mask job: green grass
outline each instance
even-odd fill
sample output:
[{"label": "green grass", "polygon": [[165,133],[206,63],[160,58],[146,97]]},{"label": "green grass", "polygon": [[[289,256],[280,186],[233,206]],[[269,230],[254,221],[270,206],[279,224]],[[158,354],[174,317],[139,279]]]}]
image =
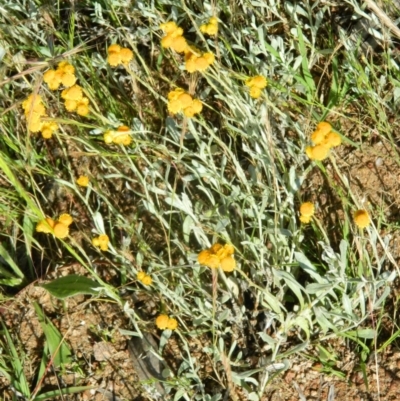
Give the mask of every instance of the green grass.
[{"label": "green grass", "polygon": [[[184,363],[167,384],[175,399],[212,399],[197,372],[201,365],[192,354],[193,338],[206,338],[211,342],[202,352],[210,358],[214,379],[232,391],[232,384],[248,392],[248,399],[259,400],[271,376],[267,370],[261,383],[254,371],[317,346],[326,372],[342,376],[332,366],[336,356],[321,345],[329,338],[345,338],[368,353],[389,345],[381,342],[372,314],[385,314],[385,301],[398,271],[396,257],[379,227],[388,227],[391,234],[398,230],[376,204],[368,205],[352,187],[335,150],[329,160],[313,164],[304,153],[317,122],[328,119],[344,139],[341,148],[358,149],[370,145],[373,137],[389,145],[398,164],[399,159],[393,128],[400,84],[398,66],[390,48],[366,58],[349,40],[344,29],[332,26],[329,7],[313,2],[294,7],[287,2],[193,3],[154,1],[136,3],[106,0],[96,3],[78,2],[75,9],[61,1],[53,7],[39,1],[11,2],[2,6],[0,49],[1,54],[0,121],[1,244],[0,285],[5,299],[35,280],[46,280],[43,270],[79,262],[102,296],[110,298],[132,319],[132,327],[122,327],[139,335],[143,329],[155,332],[154,317],[164,311],[179,321],[178,331],[161,333],[160,350],[172,335],[179,340]],[[185,36],[199,48],[216,53],[216,61],[204,74],[187,74],[180,56],[161,47],[160,23],[173,19],[184,28]],[[59,91],[50,91],[42,79],[45,71],[65,59],[75,66],[78,80],[90,102],[91,112],[87,118],[66,112]],[[309,227],[299,224],[298,205],[321,190],[311,183],[316,173],[324,177],[332,198],[338,199],[344,217],[332,228],[324,218],[323,205],[317,205],[317,216]],[[43,97],[48,113],[61,127],[49,141],[27,131],[21,103],[33,91]],[[237,268],[233,273],[213,272],[197,263],[197,253],[216,242],[234,244]],[[167,114],[167,93],[179,85],[203,101],[203,112],[191,120]],[[54,218],[68,212],[75,218],[68,239],[62,240],[34,232],[37,222],[47,216]],[[133,49],[135,59],[128,67],[112,69],[106,62],[108,46],[114,42]],[[148,295],[157,305],[152,314],[141,318],[125,302],[120,293]],[[128,147],[104,144],[103,132],[128,124],[134,142]],[[37,400],[35,386],[20,375],[21,363],[0,364],[0,372],[20,376],[20,390],[28,400]],[[269,359],[262,366],[245,362],[238,341],[245,344],[251,336],[256,340],[251,352],[263,351]],[[251,99],[244,83],[248,77],[261,74],[269,80],[260,100]],[[353,210],[366,207],[375,223],[361,232],[352,221]],[[197,27],[214,14],[221,20],[217,38],[204,37]],[[0,356],[17,358],[12,344],[13,328],[3,325],[2,337],[7,343]],[[111,238],[109,252],[101,252],[90,244],[93,237],[105,233]],[[154,279],[151,287],[142,286],[135,277],[142,269]],[[120,273],[111,283],[106,280],[99,261]],[[74,183],[81,173],[91,177],[87,190]],[[247,299],[251,299],[259,322],[253,327]],[[352,13],[352,5],[340,4],[340,10]],[[395,341],[397,331],[384,341]]]}]

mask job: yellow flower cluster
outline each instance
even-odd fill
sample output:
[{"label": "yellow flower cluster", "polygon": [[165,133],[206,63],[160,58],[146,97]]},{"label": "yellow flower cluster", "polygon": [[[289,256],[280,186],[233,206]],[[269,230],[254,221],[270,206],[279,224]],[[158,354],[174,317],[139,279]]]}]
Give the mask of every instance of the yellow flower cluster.
[{"label": "yellow flower cluster", "polygon": [[214,63],[215,57],[213,53],[207,52],[202,54],[201,51],[192,46],[188,46],[187,50],[185,52],[185,66],[186,70],[190,73],[197,72],[195,71],[201,72],[205,71],[208,67]]},{"label": "yellow flower cluster", "polygon": [[361,210],[357,210],[354,214],[354,221],[357,226],[362,229],[367,227],[370,225],[371,221],[370,217],[367,211],[362,209]]},{"label": "yellow flower cluster", "polygon": [[197,114],[201,112],[203,106],[201,101],[197,99],[193,99],[192,96],[187,93],[181,88],[178,88],[168,93],[168,109],[173,115],[182,111],[185,116],[190,118]]},{"label": "yellow flower cluster", "polygon": [[161,39],[161,44],[163,48],[170,48],[178,53],[182,53],[186,51],[188,45],[185,38],[183,36],[183,29],[177,26],[175,22],[170,21],[160,25],[160,29],[162,29],[166,35]]},{"label": "yellow flower cluster", "polygon": [[56,70],[49,70],[43,75],[43,79],[45,83],[47,83],[50,90],[56,90],[62,85],[67,88],[72,86],[76,83],[75,68],[70,64],[66,61],[61,61],[58,65]]},{"label": "yellow flower cluster", "polygon": [[59,216],[57,222],[50,218],[46,218],[46,219],[39,222],[36,227],[36,231],[48,234],[48,233],[52,233],[55,237],[63,239],[67,237],[69,233],[69,226],[73,223],[73,218],[68,214],[63,214]]},{"label": "yellow flower cluster", "polygon": [[208,23],[200,26],[200,30],[201,32],[206,34],[212,36],[216,35],[218,31],[218,21],[216,17],[211,17]]},{"label": "yellow flower cluster", "polygon": [[106,131],[103,136],[104,140],[105,143],[110,144],[112,143],[117,144],[121,144],[127,146],[131,144],[132,140],[132,139],[129,133],[132,130],[127,126],[123,125],[123,126],[118,127],[116,131],[110,130]]},{"label": "yellow flower cluster", "polygon": [[99,235],[99,236],[92,239],[92,245],[96,247],[98,247],[103,251],[107,251],[108,249],[109,241],[109,237],[105,234],[101,234],[103,235]]},{"label": "yellow flower cluster", "polygon": [[302,203],[300,207],[300,220],[301,222],[306,224],[309,223],[315,212],[315,208],[313,204],[314,203],[308,202],[304,202],[306,203]]},{"label": "yellow flower cluster", "polygon": [[117,44],[114,44],[109,46],[107,50],[108,54],[108,56],[107,60],[111,67],[116,67],[121,64],[126,66],[133,58],[133,51],[128,48],[121,47],[121,46]]},{"label": "yellow flower cluster", "polygon": [[22,106],[24,110],[25,115],[28,122],[28,127],[29,131],[35,133],[40,131],[44,139],[48,139],[52,137],[53,132],[55,132],[58,128],[58,124],[53,121],[47,120],[42,120],[46,115],[46,110],[42,100],[41,96],[37,94],[30,94],[28,98],[23,101]]},{"label": "yellow flower cluster", "polygon": [[67,111],[71,112],[75,111],[82,116],[86,116],[89,112],[89,99],[83,96],[82,88],[78,85],[75,85],[62,91],[61,96],[65,101],[65,106]]},{"label": "yellow flower cluster", "polygon": [[267,85],[267,81],[265,77],[260,75],[247,79],[245,83],[250,89],[250,96],[253,98],[258,98],[261,96],[261,92]]},{"label": "yellow flower cluster", "polygon": [[143,284],[147,286],[152,284],[152,278],[150,276],[143,272],[139,272],[137,275],[137,279]]},{"label": "yellow flower cluster", "polygon": [[332,131],[332,126],[327,122],[322,122],[317,125],[317,129],[311,134],[311,139],[315,146],[308,146],[306,149],[306,153],[308,157],[312,160],[322,161],[328,156],[331,148],[341,145],[341,139],[340,135]]},{"label": "yellow flower cluster", "polygon": [[155,321],[156,326],[161,330],[169,329],[170,330],[174,330],[178,327],[178,323],[176,319],[168,317],[167,315],[163,314],[162,314],[158,316]]},{"label": "yellow flower cluster", "polygon": [[76,181],[77,184],[82,187],[87,187],[89,184],[89,177],[85,175],[81,175]]},{"label": "yellow flower cluster", "polygon": [[201,251],[198,257],[198,262],[203,265],[204,265],[213,269],[220,267],[226,272],[230,272],[234,270],[236,266],[236,262],[233,256],[234,252],[234,248],[231,244],[222,245],[218,243],[212,245],[211,248]]}]

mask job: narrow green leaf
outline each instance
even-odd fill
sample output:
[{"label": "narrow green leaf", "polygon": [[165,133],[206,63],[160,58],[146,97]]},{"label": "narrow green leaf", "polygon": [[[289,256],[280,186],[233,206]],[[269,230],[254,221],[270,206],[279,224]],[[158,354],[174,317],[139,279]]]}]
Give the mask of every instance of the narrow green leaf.
[{"label": "narrow green leaf", "polygon": [[[0,244],[0,255],[10,267],[14,272],[16,276],[23,280],[24,276],[24,275],[12,258],[9,253],[1,243]],[[1,268],[0,273],[1,274],[8,278],[11,278],[12,276],[11,274],[6,272],[7,271],[2,269]]]},{"label": "narrow green leaf", "polygon": [[44,332],[46,338],[47,344],[51,357],[53,357],[53,365],[56,367],[71,363],[71,352],[69,348],[65,342],[61,334],[57,329],[46,317],[43,313],[39,305],[35,301],[34,306],[40,323]]},{"label": "narrow green leaf", "polygon": [[67,276],[56,279],[49,283],[40,285],[44,288],[52,295],[59,299],[63,299],[79,294],[88,294],[95,295],[99,292],[95,289],[100,287],[100,284],[84,276],[76,275],[77,274],[72,274]]},{"label": "narrow green leaf", "polygon": [[46,392],[47,393],[40,394],[34,398],[35,399],[31,401],[42,401],[53,398],[57,396],[69,394],[73,394],[83,392],[87,390],[93,389],[93,387],[87,386],[79,386],[77,387],[73,387],[54,390]]}]

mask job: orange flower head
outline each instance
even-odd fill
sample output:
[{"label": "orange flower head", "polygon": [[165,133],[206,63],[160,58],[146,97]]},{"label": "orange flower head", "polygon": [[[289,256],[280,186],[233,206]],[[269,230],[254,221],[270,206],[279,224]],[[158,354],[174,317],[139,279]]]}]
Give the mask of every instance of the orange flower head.
[{"label": "orange flower head", "polygon": [[173,318],[169,318],[167,325],[167,329],[172,330],[176,330],[178,326],[178,324],[177,320]]},{"label": "orange flower head", "polygon": [[302,216],[311,217],[314,215],[315,211],[315,207],[313,203],[309,202],[305,202],[301,204],[300,209],[300,213]]},{"label": "orange flower head", "polygon": [[82,100],[83,96],[83,92],[81,87],[79,85],[75,85],[62,91],[61,96],[64,100],[73,100],[78,101]]},{"label": "orange flower head", "polygon": [[45,234],[51,233],[55,225],[55,221],[54,220],[50,218],[46,218],[46,219],[39,222],[36,227],[36,231],[38,232],[47,233]]},{"label": "orange flower head", "polygon": [[73,223],[73,219],[72,216],[67,213],[64,213],[59,216],[58,222],[63,224],[68,227],[69,226]]},{"label": "orange flower head", "polygon": [[74,74],[75,72],[75,68],[70,64],[66,61],[62,61],[58,64],[57,68],[60,72],[61,71],[66,74]]},{"label": "orange flower head", "polygon": [[316,145],[321,144],[324,142],[326,135],[324,132],[325,131],[319,130],[318,129],[311,134],[311,138],[312,142]]},{"label": "orange flower head", "polygon": [[85,97],[84,97],[79,101],[77,103],[76,108],[77,114],[83,116],[87,116],[89,113],[89,99]]},{"label": "orange flower head", "polygon": [[179,28],[175,22],[173,21],[168,21],[170,22],[163,23],[160,25],[160,29],[164,31],[167,34],[174,32]]},{"label": "orange flower head", "polygon": [[342,141],[340,135],[334,132],[331,132],[327,134],[324,141],[324,145],[330,148],[332,147],[336,147],[340,145]]},{"label": "orange flower head", "polygon": [[109,237],[105,234],[101,234],[103,235],[99,235],[99,236],[92,239],[92,244],[97,247],[98,247],[103,251],[107,251],[108,249],[109,241]]},{"label": "orange flower head", "polygon": [[54,236],[57,238],[63,239],[67,237],[69,233],[69,231],[68,226],[67,226],[60,222],[56,222],[56,223],[53,229]]},{"label": "orange flower head", "polygon": [[321,131],[324,135],[327,135],[330,131],[331,133],[332,128],[331,124],[327,122],[321,122],[317,124],[317,130]]},{"label": "orange flower head", "polygon": [[367,227],[370,225],[371,221],[371,220],[367,211],[362,209],[363,210],[357,210],[354,214],[354,221],[357,226],[362,229]]},{"label": "orange flower head", "polygon": [[121,57],[119,53],[113,52],[108,54],[107,60],[108,64],[112,67],[117,67],[120,63],[121,65]]},{"label": "orange flower head", "polygon": [[52,136],[53,132],[57,131],[58,129],[59,128],[57,123],[53,121],[45,121],[42,126],[41,129],[41,133],[43,138],[46,139],[50,139]]},{"label": "orange flower head", "polygon": [[186,50],[187,46],[187,44],[186,39],[182,36],[178,36],[173,38],[172,39],[169,47],[173,49],[174,51],[178,53],[182,53]]},{"label": "orange flower head", "polygon": [[224,271],[229,272],[233,271],[236,267],[236,263],[233,257],[234,251],[234,247],[229,244],[223,245],[216,243],[210,248],[201,252],[198,256],[198,262],[201,264],[214,269],[215,268],[221,267]]},{"label": "orange flower head", "polygon": [[122,65],[123,64],[128,64],[131,60],[132,62],[133,56],[133,51],[128,48],[122,48],[120,52],[120,57]]},{"label": "orange flower head", "polygon": [[321,144],[322,145],[316,145],[312,147],[307,147],[306,149],[306,153],[311,160],[315,160],[320,161],[324,160],[329,154],[329,148]]},{"label": "orange flower head", "polygon": [[121,46],[117,44],[113,44],[109,46],[107,50],[108,54],[115,53],[120,53],[121,49]]}]

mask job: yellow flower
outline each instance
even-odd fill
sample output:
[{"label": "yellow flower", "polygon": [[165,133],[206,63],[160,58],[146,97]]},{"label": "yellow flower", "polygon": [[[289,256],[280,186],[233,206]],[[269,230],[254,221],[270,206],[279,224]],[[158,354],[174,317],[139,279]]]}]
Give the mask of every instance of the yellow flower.
[{"label": "yellow flower", "polygon": [[55,132],[58,128],[58,124],[53,121],[45,121],[42,126],[40,130],[43,138],[46,139],[50,139],[52,136],[53,132]]},{"label": "yellow flower", "polygon": [[341,136],[338,134],[334,132],[331,132],[327,134],[323,142],[324,145],[329,148],[339,146],[341,143]]},{"label": "yellow flower", "polygon": [[311,139],[315,145],[322,144],[325,139],[326,135],[323,130],[318,130],[318,129],[311,134]]},{"label": "yellow flower", "polygon": [[315,211],[315,207],[313,203],[309,202],[306,202],[302,203],[299,210],[300,212],[300,220],[301,222],[306,224],[310,222],[313,215],[314,215]]},{"label": "yellow flower", "polygon": [[169,320],[167,324],[167,329],[172,330],[173,330],[177,329],[178,325],[178,324],[177,320],[173,318],[169,318]]},{"label": "yellow flower", "polygon": [[264,89],[267,85],[267,81],[265,77],[260,75],[256,75],[258,76],[255,76],[246,80],[245,84],[249,87],[255,87],[260,89]]},{"label": "yellow flower", "polygon": [[371,220],[367,211],[362,209],[363,210],[357,210],[354,214],[354,221],[357,226],[362,229],[365,228],[370,225],[371,221]]},{"label": "yellow flower", "polygon": [[133,51],[128,48],[124,48],[119,45],[115,44],[109,46],[107,50],[108,54],[107,60],[111,67],[116,67],[120,64],[124,64],[125,65],[129,63],[133,58]]},{"label": "yellow flower", "polygon": [[28,127],[29,131],[33,132],[34,133],[39,132],[42,128],[44,123],[43,122],[41,119],[36,120],[31,118],[28,123]]},{"label": "yellow flower", "polygon": [[166,315],[164,314],[162,314],[158,316],[155,321],[156,326],[161,330],[169,329],[170,330],[175,330],[178,326],[178,321],[177,323],[176,319],[170,318]]},{"label": "yellow flower", "polygon": [[137,275],[137,279],[143,283],[144,285],[148,285],[147,286],[152,284],[152,278],[148,275],[143,272],[139,272]]},{"label": "yellow flower", "polygon": [[208,23],[200,26],[200,30],[201,32],[206,34],[212,36],[216,35],[218,31],[218,21],[216,17],[211,17]]},{"label": "yellow flower", "polygon": [[155,321],[156,326],[160,329],[163,330],[167,329],[169,322],[169,318],[167,315],[163,314],[162,314],[158,316]]},{"label": "yellow flower", "polygon": [[300,209],[300,213],[301,215],[310,217],[314,215],[315,211],[315,207],[313,203],[309,202],[305,202],[301,204]]},{"label": "yellow flower", "polygon": [[58,64],[57,70],[49,70],[43,75],[43,79],[48,85],[50,90],[57,90],[62,83],[67,88],[72,86],[76,83],[75,68],[67,62],[63,61]]},{"label": "yellow flower", "polygon": [[48,234],[46,233],[51,233],[55,225],[56,224],[54,220],[50,218],[46,218],[46,219],[39,222],[36,227],[36,231]]},{"label": "yellow flower", "polygon": [[233,256],[234,252],[234,247],[229,244],[223,245],[216,243],[210,248],[201,252],[198,256],[198,262],[201,264],[214,269],[220,267],[226,272],[230,272],[234,270],[236,266],[235,258],[234,260]]},{"label": "yellow flower", "polygon": [[250,89],[249,93],[251,97],[256,99],[260,97],[261,96],[262,90],[259,88],[255,86],[252,86]]},{"label": "yellow flower", "polygon": [[66,238],[68,236],[69,232],[69,227],[64,224],[60,222],[56,222],[55,226],[53,228],[53,232],[55,237],[62,239]]},{"label": "yellow flower", "polygon": [[73,223],[73,219],[72,216],[67,213],[64,213],[59,216],[58,222],[63,224],[68,227],[69,226]]},{"label": "yellow flower", "polygon": [[321,131],[324,135],[326,135],[330,132],[332,131],[332,127],[330,123],[326,122],[321,122],[317,124],[317,130]]},{"label": "yellow flower", "polygon": [[65,104],[64,104],[67,110],[67,111],[72,112],[76,110],[77,109],[78,101],[74,100],[68,100],[70,99],[66,100],[65,99]]},{"label": "yellow flower", "polygon": [[182,53],[186,50],[187,46],[187,44],[186,39],[182,36],[178,36],[173,38],[172,39],[169,47],[173,49],[174,51],[178,53]]},{"label": "yellow flower", "polygon": [[122,48],[119,54],[120,54],[121,63],[124,64],[128,64],[133,58],[133,51],[128,48]]},{"label": "yellow flower", "polygon": [[177,52],[177,53],[181,53],[185,52],[188,46],[186,40],[183,36],[183,29],[179,27],[173,22],[168,22],[170,23],[161,24],[159,28],[163,29],[166,34],[161,40],[161,46],[164,48],[170,48]]},{"label": "yellow flower", "polygon": [[77,79],[75,75],[73,74],[68,73],[64,73],[61,79],[61,83],[67,88],[72,86],[75,85]]},{"label": "yellow flower", "polygon": [[111,54],[110,52],[107,58],[107,61],[111,67],[117,67],[121,62],[121,58],[119,52],[112,52]]},{"label": "yellow flower", "polygon": [[202,111],[203,105],[201,101],[197,99],[194,99],[191,103],[190,105],[185,108],[184,108],[183,112],[186,117],[191,118],[196,114],[200,113]]},{"label": "yellow flower", "polygon": [[121,46],[117,44],[113,44],[109,46],[107,50],[108,54],[115,53],[120,53],[121,49]]},{"label": "yellow flower", "polygon": [[310,223],[311,219],[311,216],[305,216],[301,215],[299,218],[302,223],[306,224]]},{"label": "yellow flower", "polygon": [[81,175],[76,181],[77,184],[82,187],[87,187],[89,184],[89,177],[85,175]]},{"label": "yellow flower", "polygon": [[62,91],[61,96],[64,100],[71,100],[78,101],[82,100],[83,96],[83,92],[81,87],[79,85],[75,85]]},{"label": "yellow flower", "polygon": [[108,249],[109,241],[109,237],[105,234],[103,234],[99,236],[92,239],[92,244],[97,247],[98,247],[103,251],[107,251]]},{"label": "yellow flower", "polygon": [[130,132],[130,128],[127,126],[123,125],[123,126],[118,127],[116,132],[114,134],[113,138],[113,142],[116,144],[121,144],[127,146],[132,142],[132,138],[128,132]]},{"label": "yellow flower", "polygon": [[201,112],[203,106],[201,101],[197,99],[193,99],[192,96],[187,93],[185,93],[183,89],[179,88],[168,93],[168,103],[167,107],[169,112],[172,114],[176,114],[182,111],[186,117],[192,117],[196,114]]},{"label": "yellow flower", "polygon": [[322,161],[323,160],[329,155],[329,148],[321,144],[312,147],[310,146],[306,148],[306,153],[308,157],[312,160]]},{"label": "yellow flower", "polygon": [[58,70],[63,72],[64,73],[73,74],[75,73],[75,69],[71,64],[66,61],[62,61],[58,64],[57,68]]},{"label": "yellow flower", "polygon": [[213,53],[209,52],[202,54],[196,49],[192,47],[188,47],[185,52],[185,67],[188,72],[191,73],[198,71],[204,71],[215,61],[215,57]]},{"label": "yellow flower", "polygon": [[106,131],[103,136],[104,142],[107,144],[111,144],[113,142],[114,136],[114,132],[112,131]]},{"label": "yellow flower", "polygon": [[145,276],[146,276],[145,272],[141,272],[143,271],[137,273],[137,279],[140,281],[142,281]]},{"label": "yellow flower", "polygon": [[67,237],[69,233],[68,227],[73,221],[72,217],[68,214],[62,214],[56,222],[52,218],[47,218],[39,222],[36,227],[36,232],[42,232],[47,234],[52,232],[56,238],[62,239]]},{"label": "yellow flower", "polygon": [[43,76],[43,81],[48,84],[50,90],[57,90],[59,87],[61,83],[61,77],[57,74],[55,70],[49,70],[45,72]]},{"label": "yellow flower", "polygon": [[160,25],[160,29],[164,31],[164,32],[168,34],[173,32],[177,30],[179,28],[175,22],[173,21],[168,21],[170,22],[163,23]]},{"label": "yellow flower", "polygon": [[84,97],[79,101],[77,102],[76,109],[78,115],[85,116],[89,113],[89,99],[85,97]]},{"label": "yellow flower", "polygon": [[41,96],[37,94],[32,94],[28,96],[28,98],[24,100],[22,104],[22,108],[24,109],[25,115],[27,117],[32,117],[30,116],[36,113],[39,116],[44,116],[46,112],[45,108],[43,104]]}]

